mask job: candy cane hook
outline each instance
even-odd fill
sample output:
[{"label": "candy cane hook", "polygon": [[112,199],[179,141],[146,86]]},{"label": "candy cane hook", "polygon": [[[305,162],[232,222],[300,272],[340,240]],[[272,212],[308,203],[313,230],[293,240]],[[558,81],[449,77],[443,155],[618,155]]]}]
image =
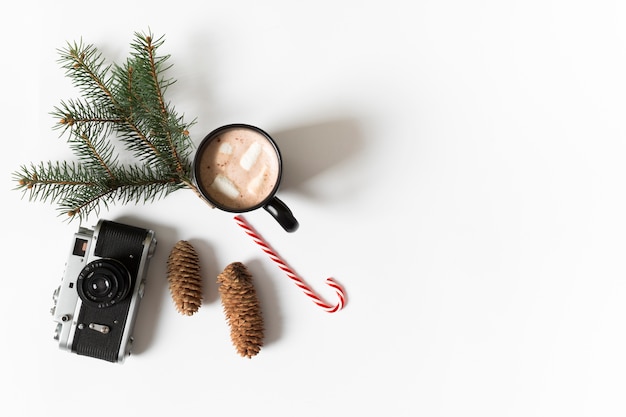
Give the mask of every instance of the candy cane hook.
[{"label": "candy cane hook", "polygon": [[280,269],[284,271],[305,294],[317,305],[329,313],[333,313],[342,309],[346,303],[346,299],[345,292],[338,282],[332,278],[327,278],[326,284],[335,290],[339,300],[336,305],[329,304],[324,301],[299,277],[287,265],[252,228],[241,216],[234,216],[236,222],[270,258],[273,261],[277,264]]}]

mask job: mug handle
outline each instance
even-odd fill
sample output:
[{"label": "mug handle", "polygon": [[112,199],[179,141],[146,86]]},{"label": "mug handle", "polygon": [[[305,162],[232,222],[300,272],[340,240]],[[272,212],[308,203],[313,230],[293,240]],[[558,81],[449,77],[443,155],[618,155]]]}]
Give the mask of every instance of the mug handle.
[{"label": "mug handle", "polygon": [[274,196],[269,201],[263,208],[272,215],[283,228],[288,232],[294,232],[298,229],[299,225],[298,221],[296,220],[291,211],[278,197]]}]

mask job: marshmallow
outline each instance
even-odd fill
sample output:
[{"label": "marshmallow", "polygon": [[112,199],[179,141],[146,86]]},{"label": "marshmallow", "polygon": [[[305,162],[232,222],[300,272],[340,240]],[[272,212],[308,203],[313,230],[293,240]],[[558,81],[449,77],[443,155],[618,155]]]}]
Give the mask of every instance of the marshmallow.
[{"label": "marshmallow", "polygon": [[219,173],[215,178],[211,185],[211,187],[215,189],[228,197],[232,199],[239,197],[240,193],[234,183],[227,177]]},{"label": "marshmallow", "polygon": [[227,142],[223,142],[220,146],[219,148],[219,152],[224,154],[228,154],[228,155],[232,154],[233,150],[232,146],[231,144]]},{"label": "marshmallow", "polygon": [[261,152],[262,148],[258,142],[254,142],[246,151],[242,156],[240,160],[240,165],[244,170],[249,171],[256,162]]},{"label": "marshmallow", "polygon": [[247,188],[248,192],[252,194],[256,194],[263,183],[264,179],[264,175],[265,175],[268,169],[266,165],[264,165],[260,173],[252,179],[250,181]]}]

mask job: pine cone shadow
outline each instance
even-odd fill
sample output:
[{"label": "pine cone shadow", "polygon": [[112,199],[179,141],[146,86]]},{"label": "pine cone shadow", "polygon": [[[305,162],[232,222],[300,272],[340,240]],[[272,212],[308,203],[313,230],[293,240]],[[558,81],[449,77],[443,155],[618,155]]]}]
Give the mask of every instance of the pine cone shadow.
[{"label": "pine cone shadow", "polygon": [[174,229],[162,224],[155,224],[133,217],[124,216],[113,220],[130,225],[153,230],[157,241],[156,250],[149,264],[146,279],[145,294],[140,304],[133,332],[134,340],[132,354],[137,356],[148,349],[155,337],[160,313],[164,309],[165,300],[170,300],[168,287],[166,267],[167,260],[170,250],[178,240]]},{"label": "pine cone shadow", "polygon": [[271,275],[265,269],[261,261],[255,259],[247,262],[243,262],[252,276],[264,322],[264,346],[268,346],[273,343],[279,340],[283,331],[283,316],[281,312],[279,298],[276,291],[274,282],[270,279]]},{"label": "pine cone shadow", "polygon": [[216,281],[216,277],[222,270],[219,265],[212,247],[206,240],[192,238],[188,240],[194,247],[198,253],[200,265],[200,274],[202,278],[203,296],[202,306],[205,306],[219,301],[220,298],[218,290],[218,285]]}]

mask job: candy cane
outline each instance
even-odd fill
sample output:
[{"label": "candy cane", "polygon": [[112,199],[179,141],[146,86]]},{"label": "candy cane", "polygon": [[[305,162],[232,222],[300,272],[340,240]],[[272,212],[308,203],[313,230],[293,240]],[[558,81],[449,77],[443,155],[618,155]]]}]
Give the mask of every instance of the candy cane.
[{"label": "candy cane", "polygon": [[306,295],[312,299],[314,303],[329,313],[333,313],[340,310],[345,306],[346,300],[345,292],[338,282],[332,278],[327,278],[326,284],[334,289],[339,299],[338,303],[334,305],[329,304],[325,302],[300,278],[287,265],[252,228],[241,216],[235,216],[234,218],[237,223],[270,258],[273,261],[277,264],[279,268],[285,272]]}]

